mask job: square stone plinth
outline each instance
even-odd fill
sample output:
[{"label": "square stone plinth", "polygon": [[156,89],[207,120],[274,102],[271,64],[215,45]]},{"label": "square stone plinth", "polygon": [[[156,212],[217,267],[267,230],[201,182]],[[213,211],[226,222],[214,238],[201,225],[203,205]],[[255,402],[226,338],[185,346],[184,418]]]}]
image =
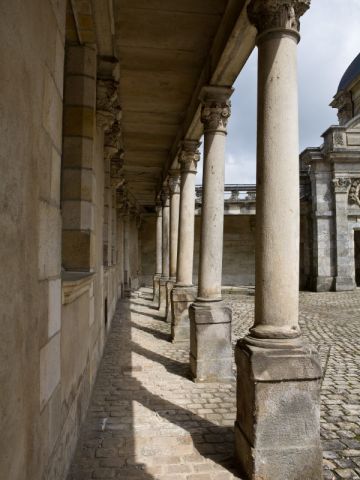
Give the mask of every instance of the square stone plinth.
[{"label": "square stone plinth", "polygon": [[175,285],[171,293],[171,309],[172,313],[171,326],[171,335],[173,343],[182,342],[190,343],[190,330],[189,307],[195,300],[197,291],[197,287],[193,286],[179,286]]},{"label": "square stone plinth", "polygon": [[175,280],[171,278],[167,281],[166,286],[166,306],[165,319],[167,323],[171,323],[172,314],[171,311],[171,293],[173,288],[175,284]]},{"label": "square stone plinth", "polygon": [[355,285],[354,280],[352,277],[345,277],[337,276],[335,279],[335,291],[351,291],[355,289]]},{"label": "square stone plinth", "polygon": [[231,326],[231,309],[221,301],[211,302],[210,303],[197,301],[189,307],[190,327],[190,363],[192,378],[197,382],[229,382],[234,381],[234,376],[232,370]]},{"label": "square stone plinth", "polygon": [[261,348],[247,345],[244,341],[239,341],[236,347],[237,381],[237,417],[235,425],[235,457],[246,480],[322,480],[322,454],[320,444],[320,388],[321,370],[319,354],[312,347],[306,346],[291,349]]},{"label": "square stone plinth", "polygon": [[166,285],[169,279],[168,277],[160,277],[159,286],[159,310],[165,312],[166,308],[166,304],[167,292]]},{"label": "square stone plinth", "polygon": [[160,279],[161,275],[159,274],[155,274],[153,278],[153,300],[154,304],[158,306],[159,305],[160,293]]}]

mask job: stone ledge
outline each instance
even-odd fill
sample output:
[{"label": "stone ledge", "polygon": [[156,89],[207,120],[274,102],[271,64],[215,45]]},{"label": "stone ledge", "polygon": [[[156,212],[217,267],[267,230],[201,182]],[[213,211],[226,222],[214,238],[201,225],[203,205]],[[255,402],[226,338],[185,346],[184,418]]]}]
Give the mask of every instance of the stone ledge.
[{"label": "stone ledge", "polygon": [[85,272],[71,272],[67,271],[62,273],[62,304],[65,305],[73,302],[74,301],[86,292],[90,290],[94,277],[95,273]]}]

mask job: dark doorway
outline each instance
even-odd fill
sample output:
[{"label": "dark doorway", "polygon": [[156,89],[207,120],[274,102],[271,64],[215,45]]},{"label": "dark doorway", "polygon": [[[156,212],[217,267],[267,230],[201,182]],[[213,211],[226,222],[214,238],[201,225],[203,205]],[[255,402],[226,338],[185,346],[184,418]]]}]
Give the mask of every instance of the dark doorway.
[{"label": "dark doorway", "polygon": [[360,287],[360,230],[354,230],[354,248],[355,268],[355,276],[356,286]]}]

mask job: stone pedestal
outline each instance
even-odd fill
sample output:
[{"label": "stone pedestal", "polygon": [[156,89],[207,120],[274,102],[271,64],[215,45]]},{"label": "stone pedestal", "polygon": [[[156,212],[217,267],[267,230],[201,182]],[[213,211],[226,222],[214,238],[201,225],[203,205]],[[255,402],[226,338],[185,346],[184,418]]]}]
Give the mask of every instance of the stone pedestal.
[{"label": "stone pedestal", "polygon": [[167,290],[166,286],[169,279],[166,277],[160,277],[159,282],[159,310],[163,311],[164,312],[166,311],[167,295]]},{"label": "stone pedestal", "polygon": [[160,282],[161,274],[155,274],[153,278],[153,301],[155,305],[159,305],[160,295]]},{"label": "stone pedestal", "polygon": [[190,325],[190,366],[193,379],[197,382],[225,382],[234,381],[234,376],[232,370],[231,326],[231,309],[224,305],[223,301],[213,302],[202,302],[197,299],[196,303],[192,304],[189,309]]},{"label": "stone pedestal", "polygon": [[338,276],[335,279],[335,291],[349,291],[354,290],[355,286],[354,278],[350,277],[346,277]]},{"label": "stone pedestal", "polygon": [[237,419],[235,425],[235,454],[245,479],[258,480],[262,479],[281,480],[313,480],[322,478],[322,455],[319,436],[320,422],[320,388],[321,370],[318,353],[310,347],[305,345],[294,348],[266,348],[249,345],[244,341],[239,341],[236,347],[237,381]]},{"label": "stone pedestal", "polygon": [[196,297],[197,287],[193,286],[177,286],[175,285],[171,293],[171,306],[172,314],[171,337],[173,343],[179,343],[184,342],[188,344],[190,339],[190,330],[189,307],[194,302]]},{"label": "stone pedestal", "polygon": [[175,279],[174,278],[170,278],[166,283],[166,315],[165,319],[167,323],[171,323],[171,316],[172,318],[171,311],[171,292],[173,288],[175,283]]}]

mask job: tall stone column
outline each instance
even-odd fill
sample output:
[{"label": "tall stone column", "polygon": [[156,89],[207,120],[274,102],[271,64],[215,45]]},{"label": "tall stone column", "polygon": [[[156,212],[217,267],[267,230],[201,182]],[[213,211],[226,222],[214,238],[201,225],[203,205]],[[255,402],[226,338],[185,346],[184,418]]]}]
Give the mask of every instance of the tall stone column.
[{"label": "tall stone column", "polygon": [[159,297],[160,283],[160,279],[162,272],[162,206],[161,201],[157,201],[156,206],[156,270],[155,274],[153,278],[153,302],[159,306]]},{"label": "tall stone column", "polygon": [[349,241],[348,200],[349,190],[351,183],[351,179],[342,177],[338,177],[333,180],[335,199],[335,207],[336,213],[335,217],[336,235],[336,267],[335,290],[338,291],[346,291],[355,289],[354,269],[354,265],[351,257],[349,253],[350,249]]},{"label": "tall stone column", "polygon": [[232,93],[232,89],[224,87],[209,86],[202,89],[201,96],[202,106],[201,119],[204,125],[204,155],[203,178],[202,214],[198,294],[195,303],[191,305],[189,310],[190,322],[190,365],[193,378],[197,381],[229,381],[232,377],[231,318],[231,309],[223,304],[221,294],[223,239],[224,195],[224,175],[226,131],[227,122],[230,115],[230,103],[229,98]]},{"label": "tall stone column", "polygon": [[124,264],[124,295],[129,296],[131,289],[130,266],[130,250],[129,246],[130,238],[130,213],[128,204],[124,202],[123,228],[123,246],[124,250],[123,254]]},{"label": "tall stone column", "polygon": [[238,342],[236,349],[237,377],[237,418],[235,426],[236,457],[247,479],[269,478],[279,480],[322,479],[322,458],[320,446],[319,404],[321,369],[318,353],[302,339],[298,320],[299,259],[299,188],[297,66],[297,44],[299,40],[299,17],[309,8],[310,0],[253,0],[248,7],[249,20],[258,28],[258,115],[257,168],[257,217],[256,242],[256,277],[255,322],[248,336]]},{"label": "tall stone column", "polygon": [[177,171],[170,171],[169,176],[168,183],[170,194],[170,222],[169,243],[170,247],[169,258],[169,272],[170,278],[166,285],[167,296],[166,297],[166,321],[171,323],[171,293],[176,279],[178,244],[179,222],[180,194],[180,171],[176,170]]},{"label": "tall stone column", "polygon": [[193,264],[194,242],[195,210],[195,183],[197,164],[200,158],[199,147],[201,143],[196,140],[185,140],[182,143],[179,161],[181,168],[179,231],[178,245],[177,272],[176,283],[171,293],[171,308],[172,312],[171,327],[172,342],[188,342],[190,337],[190,323],[188,309],[192,302],[194,302],[196,294],[196,289],[193,285]]},{"label": "tall stone column", "polygon": [[169,249],[170,218],[170,203],[169,190],[167,186],[164,186],[161,194],[162,208],[162,274],[160,278],[160,291],[159,310],[166,310],[166,284],[169,279],[170,273],[169,266],[170,268]]}]

